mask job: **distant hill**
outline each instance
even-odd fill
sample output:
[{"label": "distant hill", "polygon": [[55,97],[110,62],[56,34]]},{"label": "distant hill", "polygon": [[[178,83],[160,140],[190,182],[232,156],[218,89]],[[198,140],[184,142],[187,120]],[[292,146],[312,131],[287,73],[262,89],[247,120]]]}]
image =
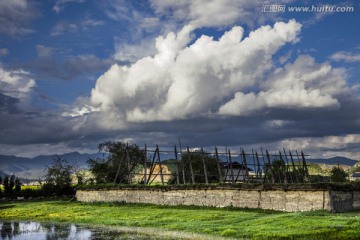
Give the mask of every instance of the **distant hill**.
[{"label": "distant hill", "polygon": [[[352,166],[360,162],[357,160],[350,159],[345,157],[338,156],[326,159],[322,158],[315,159],[305,158],[306,161],[309,162],[320,164],[334,165],[338,164],[341,165]],[[169,159],[174,159],[174,154],[165,153],[161,153],[160,156],[161,161],[163,161]],[[232,161],[242,162],[242,158],[239,156],[232,156]],[[228,161],[226,156],[222,154],[219,154],[219,157],[220,161],[224,161],[224,162]],[[248,163],[253,164],[253,160],[252,156],[248,156],[247,159]],[[275,159],[277,157],[270,155],[271,161]],[[262,164],[263,160],[262,157],[259,157],[259,160]],[[182,158],[178,155],[178,159]],[[297,158],[293,160],[297,161]]]},{"label": "distant hill", "polygon": [[326,159],[306,159],[307,162],[311,162],[319,164],[325,164],[334,165],[338,164],[341,165],[352,166],[358,163],[359,163],[359,161],[347,158],[345,157],[337,156],[332,158]]},{"label": "distant hill", "polygon": [[[53,161],[57,156],[57,155],[42,155],[33,158],[17,157],[16,156],[0,155],[0,176],[14,174],[19,177],[25,179],[36,179],[43,178],[46,172],[46,168],[51,165]],[[87,168],[87,160],[91,158],[103,158],[103,153],[86,154],[82,154],[78,152],[65,153],[67,154],[58,155],[59,156],[63,159],[67,160],[69,164],[78,166],[80,168]]]}]

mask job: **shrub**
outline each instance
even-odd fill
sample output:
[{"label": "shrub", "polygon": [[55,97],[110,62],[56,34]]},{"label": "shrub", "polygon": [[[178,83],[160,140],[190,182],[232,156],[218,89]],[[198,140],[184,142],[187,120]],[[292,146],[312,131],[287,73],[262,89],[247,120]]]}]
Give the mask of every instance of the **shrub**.
[{"label": "shrub", "polygon": [[331,171],[331,181],[334,182],[346,182],[347,180],[348,173],[344,172],[346,171],[344,170],[338,166],[336,167],[334,167]]},{"label": "shrub", "polygon": [[71,180],[71,175],[74,169],[73,166],[69,165],[67,161],[57,156],[58,157],[54,159],[52,166],[48,167],[47,170],[46,178],[46,182],[42,187],[45,196],[50,196],[54,195],[58,196],[67,195],[73,195],[74,193],[74,189],[71,185],[72,179]]}]

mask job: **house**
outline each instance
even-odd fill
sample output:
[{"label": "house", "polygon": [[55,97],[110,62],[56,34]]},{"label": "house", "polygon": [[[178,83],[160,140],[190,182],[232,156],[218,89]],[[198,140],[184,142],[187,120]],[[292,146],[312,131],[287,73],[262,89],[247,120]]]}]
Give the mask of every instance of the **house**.
[{"label": "house", "polygon": [[224,182],[243,182],[245,179],[254,174],[253,170],[251,168],[247,168],[242,164],[241,164],[238,162],[235,161],[231,163],[225,163],[223,167],[223,170]]},{"label": "house", "polygon": [[350,175],[350,181],[355,181],[360,180],[360,172],[356,172]]},{"label": "house", "polygon": [[[146,170],[146,177],[148,181],[149,179],[149,183],[162,183],[162,179],[163,177],[163,181],[166,183],[172,178],[172,174],[170,170],[167,165],[163,164],[155,163],[151,166],[149,165]],[[139,182],[143,181],[144,177],[144,169],[142,169],[136,174],[134,174],[133,181],[138,182]],[[161,176],[162,174],[162,178]]]}]

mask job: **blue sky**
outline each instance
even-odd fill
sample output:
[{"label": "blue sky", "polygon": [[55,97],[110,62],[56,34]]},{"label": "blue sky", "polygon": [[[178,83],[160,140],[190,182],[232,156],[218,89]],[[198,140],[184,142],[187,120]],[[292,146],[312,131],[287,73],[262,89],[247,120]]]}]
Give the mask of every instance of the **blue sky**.
[{"label": "blue sky", "polygon": [[[132,141],[140,145],[147,144],[171,147],[181,139],[184,145],[199,147],[227,146],[236,149],[240,146],[246,149],[257,148],[302,150],[315,157],[329,157],[341,155],[360,160],[360,100],[359,96],[360,52],[360,33],[356,28],[360,21],[360,1],[307,1],[285,0],[281,1],[225,0],[221,1],[189,0],[180,1],[162,0],[135,1],[127,0],[55,0],[51,1],[21,0],[0,0],[0,153],[24,156],[75,151],[95,152],[98,144],[106,140]],[[305,8],[313,9],[310,13]]]}]

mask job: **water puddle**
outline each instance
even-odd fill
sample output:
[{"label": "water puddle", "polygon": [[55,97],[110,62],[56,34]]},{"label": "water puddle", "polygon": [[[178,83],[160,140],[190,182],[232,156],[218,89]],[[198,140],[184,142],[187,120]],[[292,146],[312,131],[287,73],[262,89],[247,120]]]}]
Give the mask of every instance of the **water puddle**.
[{"label": "water puddle", "polygon": [[51,240],[66,239],[70,240],[77,239],[81,240],[92,239],[159,239],[154,237],[144,235],[140,235],[135,233],[128,233],[124,232],[107,230],[99,228],[89,228],[72,224],[39,223],[30,221],[26,222],[2,221],[0,224],[0,239],[5,240],[43,240]]}]

